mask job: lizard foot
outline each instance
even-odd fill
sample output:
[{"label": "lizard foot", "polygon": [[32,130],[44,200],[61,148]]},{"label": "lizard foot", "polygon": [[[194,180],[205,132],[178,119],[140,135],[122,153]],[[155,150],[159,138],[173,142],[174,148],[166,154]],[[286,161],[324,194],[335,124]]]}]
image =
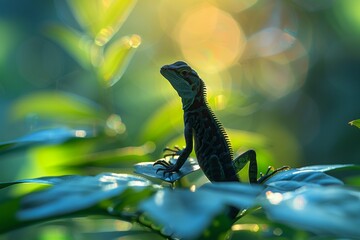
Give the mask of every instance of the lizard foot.
[{"label": "lizard foot", "polygon": [[[269,166],[265,174],[260,173],[260,177],[257,181],[257,183],[262,183],[273,176],[274,175],[279,172],[288,170],[291,168],[288,166],[284,166],[277,169],[275,169],[271,166]],[[271,173],[269,172],[272,171]]]},{"label": "lizard foot", "polygon": [[177,172],[179,170],[176,167],[176,165],[172,164],[167,161],[163,159],[161,159],[157,161],[153,164],[153,166],[158,165],[164,166],[160,168],[159,167],[156,171],[156,175],[159,171],[163,171],[163,176],[167,176],[165,175],[167,174],[171,175],[173,172]]}]

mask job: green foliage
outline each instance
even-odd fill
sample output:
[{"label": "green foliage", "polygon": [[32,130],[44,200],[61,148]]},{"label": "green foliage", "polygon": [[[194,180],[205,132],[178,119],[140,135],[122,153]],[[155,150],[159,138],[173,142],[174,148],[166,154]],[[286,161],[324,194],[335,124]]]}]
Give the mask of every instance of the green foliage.
[{"label": "green foliage", "polygon": [[[49,220],[80,216],[102,215],[104,217],[111,217],[126,221],[136,222],[145,227],[150,227],[154,233],[171,238],[180,237],[187,239],[205,238],[212,239],[222,239],[232,231],[234,235],[245,233],[252,237],[269,235],[268,229],[274,229],[272,235],[281,234],[295,236],[296,232],[300,229],[310,235],[324,235],[330,237],[356,238],[360,236],[358,227],[360,216],[359,202],[360,194],[358,190],[348,188],[338,179],[324,173],[335,170],[350,170],[359,171],[360,166],[348,165],[328,165],[326,166],[313,166],[279,172],[261,185],[251,185],[239,183],[221,183],[207,184],[197,189],[178,188],[172,189],[155,184],[141,177],[127,174],[104,173],[93,176],[81,176],[77,175],[39,178],[0,183],[0,188],[6,188],[12,185],[26,183],[52,185],[49,188],[32,192],[23,196],[14,198],[0,204],[4,217],[0,221],[0,232],[6,232],[19,227]],[[229,206],[248,210],[241,213],[234,226],[224,213]],[[123,236],[143,233],[134,229],[126,232],[118,232]],[[243,230],[250,224],[257,226],[252,230]],[[257,222],[251,223],[252,216],[258,218]]]},{"label": "green foliage", "polygon": [[[84,239],[106,239],[128,236],[158,239],[182,237],[205,239],[223,239],[228,236],[237,239],[262,239],[266,238],[301,239],[318,239],[359,238],[359,167],[350,165],[313,166],[279,172],[262,185],[253,186],[243,183],[202,184],[206,181],[195,159],[187,161],[179,173],[163,176],[150,161],[159,156],[162,147],[183,143],[182,113],[179,100],[173,90],[165,95],[174,97],[162,106],[150,107],[156,101],[163,101],[162,86],[153,91],[158,77],[150,74],[159,70],[148,62],[149,56],[156,67],[169,59],[164,56],[176,42],[166,45],[157,38],[176,39],[184,37],[177,31],[182,22],[163,21],[154,28],[149,28],[147,24],[139,24],[139,15],[135,15],[136,24],[150,32],[149,40],[154,36],[157,44],[147,42],[149,51],[136,62],[133,75],[122,83],[137,86],[131,91],[126,87],[112,95],[110,89],[121,79],[142,39],[137,34],[125,36],[119,31],[135,4],[136,0],[112,1],[68,0],[68,5],[80,29],[57,23],[42,25],[43,33],[66,51],[85,71],[78,78],[70,73],[70,78],[54,75],[54,85],[36,86],[37,90],[13,100],[13,96],[7,97],[7,90],[16,85],[20,94],[28,87],[32,77],[25,71],[23,84],[19,84],[8,70],[0,85],[0,92],[9,114],[11,136],[15,136],[28,127],[31,131],[18,137],[1,136],[7,141],[0,143],[1,182],[0,187],[0,227],[1,239],[26,238],[33,239],[74,238],[74,234],[81,234]],[[304,42],[293,33],[284,36],[297,47],[281,46],[274,51],[285,51],[286,55],[265,56],[269,59],[260,58],[264,53],[275,53],[257,38],[262,35],[273,37],[283,31],[255,31],[247,45],[262,55],[254,57],[249,49],[245,52],[250,60],[241,60],[233,66],[231,71],[207,76],[203,73],[209,83],[209,101],[215,111],[224,117],[233,148],[237,154],[250,148],[257,150],[261,170],[270,165],[279,165],[279,161],[297,161],[287,155],[287,146],[291,146],[291,138],[281,133],[293,120],[290,109],[304,105],[307,111],[294,114],[296,120],[301,116],[319,116],[312,102],[322,103],[301,90],[295,100],[290,96],[285,108],[287,119],[274,128],[270,125],[269,137],[256,133],[235,128],[250,129],[272,123],[274,99],[254,102],[248,100],[257,91],[282,96],[289,91],[285,86],[293,86],[296,92],[304,80],[292,84],[292,77],[305,76],[307,61],[300,59],[292,62],[291,70],[283,68],[288,60],[297,59],[295,49],[311,60],[310,43]],[[12,50],[19,43],[17,26],[1,20],[0,25],[3,46],[0,50],[0,60],[7,65],[24,72],[24,66],[13,61]],[[182,8],[171,8],[165,3],[160,5],[172,20],[176,18],[175,9],[185,12],[184,18],[191,15]],[[274,159],[272,148],[278,138],[286,159]],[[229,206],[245,210],[234,223],[227,215]],[[346,173],[344,181],[352,186],[342,184],[340,180],[324,172]],[[30,69],[41,54],[35,52],[25,66]],[[318,83],[328,91],[332,85],[340,93],[336,80],[331,79],[331,84]],[[256,115],[250,119],[247,114],[256,112],[261,106],[269,115]],[[58,64],[57,58],[45,53],[43,61]],[[123,121],[123,117],[137,129],[129,132]],[[338,96],[336,106],[342,106],[345,98]],[[133,168],[137,174],[150,177],[151,181],[132,174]],[[313,136],[307,130],[303,137],[309,141]],[[317,142],[338,141],[335,136]],[[359,119],[349,123],[360,128]],[[333,104],[324,101],[333,114]],[[344,80],[349,78],[332,74],[327,74]],[[262,53],[256,45],[270,50]],[[250,88],[244,79],[252,83],[255,90]],[[101,87],[92,89],[93,81]],[[319,91],[314,91],[319,98],[324,97]],[[148,45],[162,46],[154,49]],[[311,39],[322,39],[311,35]],[[318,145],[308,143],[316,149]],[[251,73],[261,73],[260,77]],[[121,116],[114,114],[120,110]],[[315,134],[318,129],[310,129]],[[114,101],[121,102],[115,106]]]},{"label": "green foliage", "polygon": [[102,86],[107,87],[113,86],[122,76],[135,50],[141,44],[141,38],[137,35],[128,36],[110,41],[116,34],[132,9],[136,1],[132,0],[120,1],[113,1],[105,3],[98,1],[93,1],[89,2],[81,0],[68,1],[68,2],[75,17],[79,24],[82,28],[83,32],[79,32],[73,29],[59,25],[48,25],[44,30],[47,35],[62,46],[85,68],[93,67]]},{"label": "green foliage", "polygon": [[351,124],[349,125],[355,126],[359,128],[360,128],[360,119],[356,119],[358,120],[354,120],[348,123]]},{"label": "green foliage", "polygon": [[18,121],[27,117],[31,113],[36,113],[38,118],[51,119],[56,118],[59,122],[60,120],[67,121],[79,121],[79,123],[83,124],[96,122],[100,120],[104,120],[107,116],[105,111],[102,107],[91,101],[82,97],[76,95],[58,91],[44,91],[35,93],[23,97],[14,102],[11,109],[10,116],[13,120]]}]

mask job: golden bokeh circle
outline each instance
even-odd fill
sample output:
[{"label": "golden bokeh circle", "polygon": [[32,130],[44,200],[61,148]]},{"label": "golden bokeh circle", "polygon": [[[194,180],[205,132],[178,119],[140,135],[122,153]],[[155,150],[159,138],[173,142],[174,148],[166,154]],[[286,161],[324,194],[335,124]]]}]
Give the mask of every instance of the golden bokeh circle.
[{"label": "golden bokeh circle", "polygon": [[190,10],[184,14],[175,29],[173,36],[178,43],[185,59],[195,68],[203,71],[212,72],[217,72],[223,70],[235,63],[245,48],[246,40],[241,28],[231,15],[209,4],[205,3]]}]

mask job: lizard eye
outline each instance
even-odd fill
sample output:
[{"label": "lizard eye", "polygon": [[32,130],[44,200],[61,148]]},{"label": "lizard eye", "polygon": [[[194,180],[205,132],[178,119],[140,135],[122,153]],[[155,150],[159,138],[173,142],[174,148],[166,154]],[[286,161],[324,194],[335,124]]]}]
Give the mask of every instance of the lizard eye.
[{"label": "lizard eye", "polygon": [[181,69],[180,74],[182,77],[187,77],[189,73],[187,70],[182,70]]}]

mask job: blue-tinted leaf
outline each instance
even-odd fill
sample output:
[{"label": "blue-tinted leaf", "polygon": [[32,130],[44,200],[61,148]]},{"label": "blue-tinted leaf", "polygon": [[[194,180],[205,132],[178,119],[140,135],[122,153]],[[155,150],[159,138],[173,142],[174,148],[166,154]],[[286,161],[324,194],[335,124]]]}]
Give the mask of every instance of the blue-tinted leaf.
[{"label": "blue-tinted leaf", "polygon": [[213,217],[215,217],[223,208],[220,201],[216,198],[212,198],[213,194],[205,193],[196,194],[187,190],[179,189],[175,191],[169,189],[165,189],[156,193],[154,197],[140,205],[141,209],[146,212],[155,220],[160,224],[167,226],[172,229],[174,234],[186,238],[193,238],[200,234],[208,225]]},{"label": "blue-tinted leaf", "polygon": [[212,193],[215,197],[221,200],[222,204],[233,206],[239,209],[246,209],[251,207],[254,205],[255,199],[264,189],[262,185],[253,185],[245,184],[234,182],[216,182],[218,183],[206,184],[198,190]]},{"label": "blue-tinted leaf", "polygon": [[78,130],[67,128],[56,128],[37,131],[11,141],[0,143],[0,152],[6,152],[23,147],[27,147],[36,144],[59,144],[75,138],[93,137],[94,135],[93,133],[87,130],[82,130],[78,129]]},{"label": "blue-tinted leaf", "polygon": [[227,205],[235,206],[242,209],[253,205],[257,196],[262,189],[262,186],[253,186],[236,183],[218,183],[214,184],[210,184],[196,191],[191,191],[183,189],[178,189],[172,190],[166,189],[158,191],[155,195],[142,203],[139,207],[160,224],[171,230],[177,236],[187,238],[193,238],[198,236],[211,222],[214,217],[222,212]]},{"label": "blue-tinted leaf", "polygon": [[307,186],[291,192],[282,193],[267,191],[265,196],[261,204],[269,217],[274,220],[294,227],[313,232],[320,235],[359,239],[360,237],[360,192],[353,190],[344,188],[337,186]]},{"label": "blue-tinted leaf", "polygon": [[[324,185],[322,186],[331,185],[343,185],[342,181],[336,178],[326,174],[322,171],[326,171],[331,168],[328,166],[318,166],[314,167],[308,167],[296,169],[292,169],[280,172],[275,175],[267,180],[264,184],[270,187],[274,191],[284,192],[288,191],[292,191],[300,187],[308,185]],[[335,165],[333,169],[336,169]]]},{"label": "blue-tinted leaf", "polygon": [[316,171],[325,172],[340,169],[346,169],[350,168],[350,169],[354,168],[358,168],[360,167],[353,164],[335,164],[333,165],[319,165],[309,166],[298,168],[299,171],[307,171],[307,170],[312,171]]},{"label": "blue-tinted leaf", "polygon": [[76,181],[78,179],[82,178],[81,176],[73,175],[66,175],[68,176],[50,177],[43,177],[31,179],[25,179],[9,182],[4,182],[0,183],[0,189],[5,188],[12,185],[23,183],[27,183],[44,184],[49,184],[53,185],[61,183],[65,181],[69,181],[72,180]]},{"label": "blue-tinted leaf", "polygon": [[18,218],[21,220],[29,220],[44,219],[51,217],[64,215],[91,207],[103,200],[118,196],[129,187],[136,188],[142,188],[150,185],[149,181],[141,177],[125,174],[103,173],[96,176],[90,176],[78,177],[61,182],[49,189],[31,194],[25,197],[22,202],[21,209],[18,213]]},{"label": "blue-tinted leaf", "polygon": [[[176,181],[190,173],[200,169],[200,167],[195,159],[191,158],[189,158],[184,164],[178,172],[175,172],[171,174],[163,174],[163,171],[160,171],[156,172],[159,168],[163,168],[163,166],[159,165],[157,165],[153,166],[154,162],[145,162],[139,163],[134,165],[135,170],[135,173],[141,174],[149,177],[156,178],[160,179],[164,181],[171,182],[171,183]],[[172,158],[169,160],[173,165],[176,161],[176,158]]]},{"label": "blue-tinted leaf", "polygon": [[96,239],[94,240],[103,239],[118,239],[122,237],[137,235],[145,234],[149,234],[149,231],[141,230],[134,230],[130,231],[118,231],[106,232],[102,232],[82,233],[84,239]]}]

